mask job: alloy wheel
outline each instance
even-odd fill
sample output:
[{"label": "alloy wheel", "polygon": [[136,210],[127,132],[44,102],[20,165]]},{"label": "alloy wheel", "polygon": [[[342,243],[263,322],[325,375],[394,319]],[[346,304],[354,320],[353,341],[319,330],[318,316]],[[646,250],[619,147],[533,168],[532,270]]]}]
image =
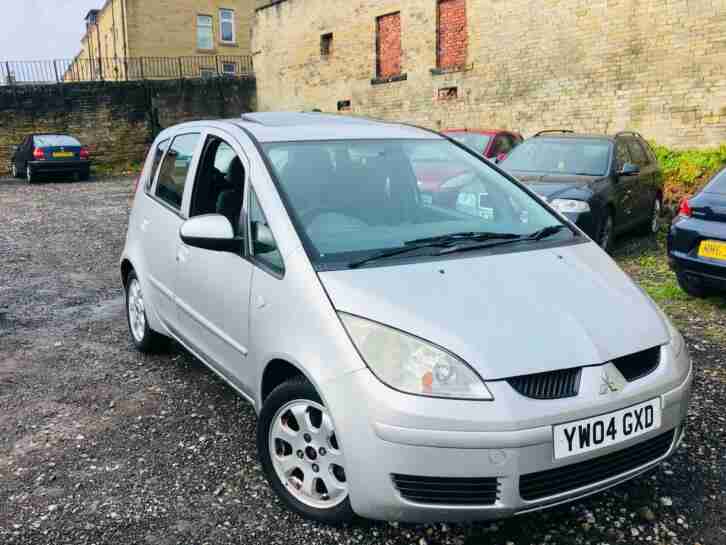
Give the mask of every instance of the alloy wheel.
[{"label": "alloy wheel", "polygon": [[17,178],[18,176],[17,167],[15,163],[13,162],[11,170],[12,170],[12,176],[13,178]]},{"label": "alloy wheel", "polygon": [[128,298],[127,303],[130,328],[135,340],[140,343],[143,342],[146,331],[146,318],[143,297],[141,290],[139,281],[135,278],[132,279],[128,289]]},{"label": "alloy wheel", "polygon": [[604,250],[608,251],[610,247],[612,241],[613,227],[613,219],[611,214],[608,214],[602,227],[600,233],[599,244]]},{"label": "alloy wheel", "polygon": [[277,411],[270,426],[269,435],[269,450],[272,464],[278,478],[292,496],[305,505],[319,509],[330,509],[340,504],[348,497],[348,489],[343,462],[343,456],[338,444],[332,419],[323,405],[312,401],[299,399],[288,402]]},{"label": "alloy wheel", "polygon": [[28,184],[31,184],[33,181],[33,175],[30,166],[26,166],[26,180]]}]

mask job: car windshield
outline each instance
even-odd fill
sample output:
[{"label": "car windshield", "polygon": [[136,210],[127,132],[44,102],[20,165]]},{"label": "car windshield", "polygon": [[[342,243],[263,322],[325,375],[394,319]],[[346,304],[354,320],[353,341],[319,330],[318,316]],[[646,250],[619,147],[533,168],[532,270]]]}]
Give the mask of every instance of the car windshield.
[{"label": "car windshield", "polygon": [[601,176],[607,174],[610,157],[611,144],[604,140],[586,139],[588,140],[546,138],[536,137],[528,140],[513,150],[509,156],[501,163],[501,167],[509,171],[532,172],[552,174],[579,175]]},{"label": "car windshield", "polygon": [[490,135],[468,132],[461,132],[455,131],[453,132],[445,132],[444,134],[462,144],[474,150],[479,153],[483,153],[491,139]]},{"label": "car windshield", "polygon": [[[510,238],[524,237],[551,227],[553,240],[571,239],[575,235],[568,229],[562,229],[560,220],[517,185],[475,157],[446,140],[421,139],[417,140],[357,140],[272,143],[262,146],[279,181],[279,188],[315,265],[326,269],[350,266],[353,261],[367,258],[383,251],[402,249],[421,243],[421,239],[440,238],[455,235],[464,239],[469,235],[492,237],[503,234]],[[429,246],[429,253],[415,253],[416,257],[436,255]]]},{"label": "car windshield", "polygon": [[38,136],[34,136],[34,144],[38,147],[80,147],[80,142],[73,137],[62,135],[40,135]]}]

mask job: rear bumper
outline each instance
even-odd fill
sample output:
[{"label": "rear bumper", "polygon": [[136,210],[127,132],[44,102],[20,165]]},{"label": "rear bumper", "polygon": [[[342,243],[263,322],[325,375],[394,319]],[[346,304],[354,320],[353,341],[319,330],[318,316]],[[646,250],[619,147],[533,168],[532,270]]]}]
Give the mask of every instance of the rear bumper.
[{"label": "rear bumper", "polygon": [[87,172],[90,168],[90,161],[86,160],[61,161],[55,160],[46,160],[44,161],[29,161],[28,164],[35,173],[68,172]]},{"label": "rear bumper", "polygon": [[696,277],[711,286],[722,289],[726,289],[726,261],[721,261],[698,256],[698,249],[701,241],[707,239],[722,240],[726,241],[726,224],[719,223],[690,218],[675,220],[669,232],[668,239],[668,258],[670,267],[675,273]]}]

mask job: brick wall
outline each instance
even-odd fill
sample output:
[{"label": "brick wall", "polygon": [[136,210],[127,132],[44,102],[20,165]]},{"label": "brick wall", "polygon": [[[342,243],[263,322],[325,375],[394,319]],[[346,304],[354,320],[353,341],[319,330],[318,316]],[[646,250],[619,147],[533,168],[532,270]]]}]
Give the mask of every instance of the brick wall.
[{"label": "brick wall", "polygon": [[[434,128],[457,127],[509,127],[528,135],[547,127],[612,133],[627,127],[675,148],[710,146],[726,140],[726,3],[722,0],[463,0],[468,21],[466,66],[461,71],[437,71],[437,2],[433,0],[352,0],[344,3],[325,0],[284,0],[258,10],[253,28],[253,53],[261,110],[299,110],[317,108],[334,113],[339,101],[350,100],[353,113],[417,123]],[[401,11],[401,70],[408,80],[372,85],[376,73],[376,17]],[[334,32],[335,46],[330,57],[320,59],[320,34]],[[446,101],[439,99],[439,90],[456,87],[456,93],[445,92]]]},{"label": "brick wall", "polygon": [[437,23],[437,66],[441,69],[450,69],[462,67],[466,64],[468,37],[466,11],[466,0],[438,0]]},{"label": "brick wall", "polygon": [[0,174],[8,173],[12,146],[19,144],[27,134],[49,132],[69,133],[90,146],[93,162],[116,170],[142,160],[145,148],[160,128],[184,121],[213,118],[236,117],[255,108],[255,82],[251,79],[224,79],[144,82],[87,83],[25,87],[0,87]]},{"label": "brick wall", "polygon": [[389,78],[401,74],[401,18],[399,12],[378,17],[376,30],[377,36],[377,78]]}]

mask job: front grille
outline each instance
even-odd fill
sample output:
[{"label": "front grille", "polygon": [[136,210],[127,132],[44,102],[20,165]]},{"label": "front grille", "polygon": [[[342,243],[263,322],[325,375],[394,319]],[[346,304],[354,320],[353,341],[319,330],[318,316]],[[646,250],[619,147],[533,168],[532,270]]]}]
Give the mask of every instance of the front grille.
[{"label": "front grille", "polygon": [[657,368],[660,362],[661,352],[660,346],[659,346],[612,360],[612,362],[617,368],[627,381],[631,382],[647,376]]},{"label": "front grille", "polygon": [[594,459],[553,469],[521,476],[519,486],[521,498],[528,501],[540,499],[595,484],[625,473],[647,464],[665,455],[673,443],[674,431],[673,430],[644,442]]},{"label": "front grille", "polygon": [[392,479],[394,485],[404,499],[417,503],[459,505],[492,505],[497,502],[499,491],[499,483],[497,477],[477,478],[465,478],[431,477],[393,474]]},{"label": "front grille", "polygon": [[529,375],[515,377],[507,379],[507,382],[520,394],[527,397],[537,399],[557,399],[577,396],[579,388],[581,373],[581,368],[568,369]]}]

